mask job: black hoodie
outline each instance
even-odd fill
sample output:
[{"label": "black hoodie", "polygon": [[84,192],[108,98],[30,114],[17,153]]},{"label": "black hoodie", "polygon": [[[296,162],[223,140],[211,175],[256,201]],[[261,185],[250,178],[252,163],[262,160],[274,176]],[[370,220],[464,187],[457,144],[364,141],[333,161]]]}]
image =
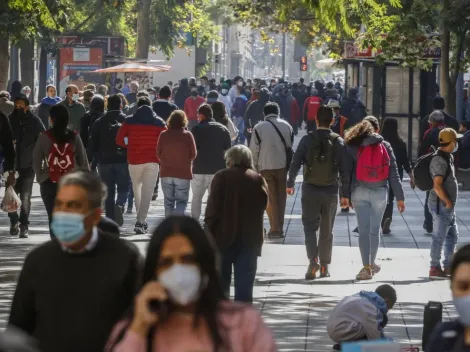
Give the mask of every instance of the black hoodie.
[{"label": "black hoodie", "polygon": [[[95,121],[99,118],[104,115],[105,111],[104,110],[104,99],[99,96],[94,96],[90,104],[90,110],[82,117],[81,121],[80,136],[85,147],[87,148],[90,136],[90,132],[93,125]],[[89,160],[91,159],[91,155],[88,155]]]},{"label": "black hoodie", "polygon": [[262,88],[260,91],[260,95],[259,99],[250,103],[246,110],[244,117],[245,124],[245,128],[244,135],[248,137],[252,136],[250,131],[249,133],[247,129],[251,129],[259,122],[264,120],[264,106],[269,102],[270,96],[269,90],[266,88]]},{"label": "black hoodie", "polygon": [[177,91],[176,91],[174,99],[175,103],[178,107],[179,109],[184,110],[184,105],[186,100],[190,95],[190,91],[188,83],[188,79],[182,79]]}]

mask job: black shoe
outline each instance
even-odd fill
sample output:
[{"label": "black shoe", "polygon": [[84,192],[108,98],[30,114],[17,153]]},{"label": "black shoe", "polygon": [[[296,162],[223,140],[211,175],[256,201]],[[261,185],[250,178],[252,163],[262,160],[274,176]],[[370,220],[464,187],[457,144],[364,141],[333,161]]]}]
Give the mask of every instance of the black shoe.
[{"label": "black shoe", "polygon": [[28,225],[20,225],[19,227],[20,231],[19,238],[28,238],[28,231],[29,233]]},{"label": "black shoe", "polygon": [[18,236],[19,232],[19,223],[17,222],[15,223],[11,223],[10,228],[10,235],[13,236]]},{"label": "black shoe", "polygon": [[323,264],[322,266],[321,264],[320,271],[320,278],[326,278],[330,277],[330,272],[329,274],[328,266],[327,264]]},{"label": "black shoe", "polygon": [[285,237],[282,231],[270,231],[267,235],[268,238],[271,239],[276,239],[283,238]]},{"label": "black shoe", "polygon": [[340,344],[336,344],[334,345],[333,346],[333,350],[336,351],[341,351],[341,346]]},{"label": "black shoe", "polygon": [[128,214],[132,214],[132,208],[128,207],[126,213]]},{"label": "black shoe", "polygon": [[143,224],[139,222],[137,222],[136,221],[134,230],[136,234],[145,234],[145,230]]},{"label": "black shoe", "polygon": [[358,233],[358,227],[357,227],[351,232]]},{"label": "black shoe", "polygon": [[316,274],[320,269],[320,265],[315,261],[311,262],[310,263],[307,270],[307,271],[305,275],[305,279],[308,280],[313,280],[316,278]]},{"label": "black shoe", "polygon": [[347,208],[341,208],[341,212],[344,213],[349,213],[350,210],[348,206]]},{"label": "black shoe", "polygon": [[145,231],[145,233],[147,233],[148,227],[148,225],[145,221],[143,224],[143,227]]},{"label": "black shoe", "polygon": [[390,227],[392,220],[391,218],[387,218],[383,221],[382,230],[382,234],[383,234],[387,235],[391,233]]},{"label": "black shoe", "polygon": [[154,193],[151,199],[153,201],[157,200],[158,196],[158,193]]},{"label": "black shoe", "polygon": [[432,235],[433,233],[433,225],[432,223],[428,224],[429,223],[424,223],[423,225],[423,229],[424,229],[427,235]]}]

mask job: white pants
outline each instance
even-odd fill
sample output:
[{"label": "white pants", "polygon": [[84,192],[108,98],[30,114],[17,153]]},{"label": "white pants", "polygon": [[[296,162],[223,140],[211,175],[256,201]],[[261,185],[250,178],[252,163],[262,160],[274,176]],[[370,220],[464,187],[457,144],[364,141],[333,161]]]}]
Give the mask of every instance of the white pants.
[{"label": "white pants", "polygon": [[194,174],[191,183],[191,187],[193,196],[191,204],[191,216],[198,221],[200,220],[201,211],[202,205],[202,201],[206,191],[206,189],[209,193],[211,183],[215,175]]},{"label": "white pants", "polygon": [[135,200],[135,204],[137,212],[137,222],[144,223],[146,220],[151,200],[159,171],[159,163],[144,163],[146,164],[129,165],[129,171],[132,183]]}]

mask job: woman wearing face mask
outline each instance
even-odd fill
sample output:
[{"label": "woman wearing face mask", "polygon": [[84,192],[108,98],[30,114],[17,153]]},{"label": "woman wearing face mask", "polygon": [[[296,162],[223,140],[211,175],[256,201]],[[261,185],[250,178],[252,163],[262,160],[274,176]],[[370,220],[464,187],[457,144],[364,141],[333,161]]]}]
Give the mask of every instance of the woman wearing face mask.
[{"label": "woman wearing face mask", "polygon": [[223,83],[221,86],[221,94],[219,95],[219,99],[225,106],[227,111],[230,112],[232,107],[233,102],[231,98],[228,94],[229,90],[229,86],[227,83]]},{"label": "woman wearing face mask", "polygon": [[270,331],[265,325],[258,312],[251,307],[229,301],[224,295],[216,268],[217,264],[215,246],[195,219],[187,217],[173,216],[164,220],[156,229],[149,243],[143,276],[143,285],[135,300],[135,304],[127,319],[117,324],[108,342],[107,351],[126,352],[163,351],[167,352],[196,351],[266,352],[277,350]]},{"label": "woman wearing face mask", "polygon": [[457,320],[440,324],[433,332],[430,337],[427,344],[426,352],[443,352],[447,351],[454,352],[466,352],[470,351],[470,245],[466,245],[457,251],[454,256],[450,269],[451,281],[451,289],[453,297],[453,302],[459,316]]}]

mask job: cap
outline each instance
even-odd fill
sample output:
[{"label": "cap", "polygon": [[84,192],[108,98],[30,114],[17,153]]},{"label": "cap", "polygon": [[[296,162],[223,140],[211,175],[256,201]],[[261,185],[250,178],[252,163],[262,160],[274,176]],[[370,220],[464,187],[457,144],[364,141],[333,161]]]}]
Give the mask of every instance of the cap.
[{"label": "cap", "polygon": [[338,101],[333,99],[330,99],[330,100],[327,105],[328,108],[335,108],[339,109],[340,107],[340,105]]},{"label": "cap", "polygon": [[461,135],[457,134],[457,133],[454,129],[450,128],[445,128],[440,131],[439,136],[439,143],[444,146],[450,144],[448,143],[456,142],[459,138],[463,137]]},{"label": "cap", "polygon": [[211,90],[207,95],[207,103],[213,103],[217,101],[219,97],[218,92],[214,90]]},{"label": "cap", "polygon": [[229,85],[227,83],[223,83],[221,86],[221,89],[227,89],[228,90],[229,89]]}]

